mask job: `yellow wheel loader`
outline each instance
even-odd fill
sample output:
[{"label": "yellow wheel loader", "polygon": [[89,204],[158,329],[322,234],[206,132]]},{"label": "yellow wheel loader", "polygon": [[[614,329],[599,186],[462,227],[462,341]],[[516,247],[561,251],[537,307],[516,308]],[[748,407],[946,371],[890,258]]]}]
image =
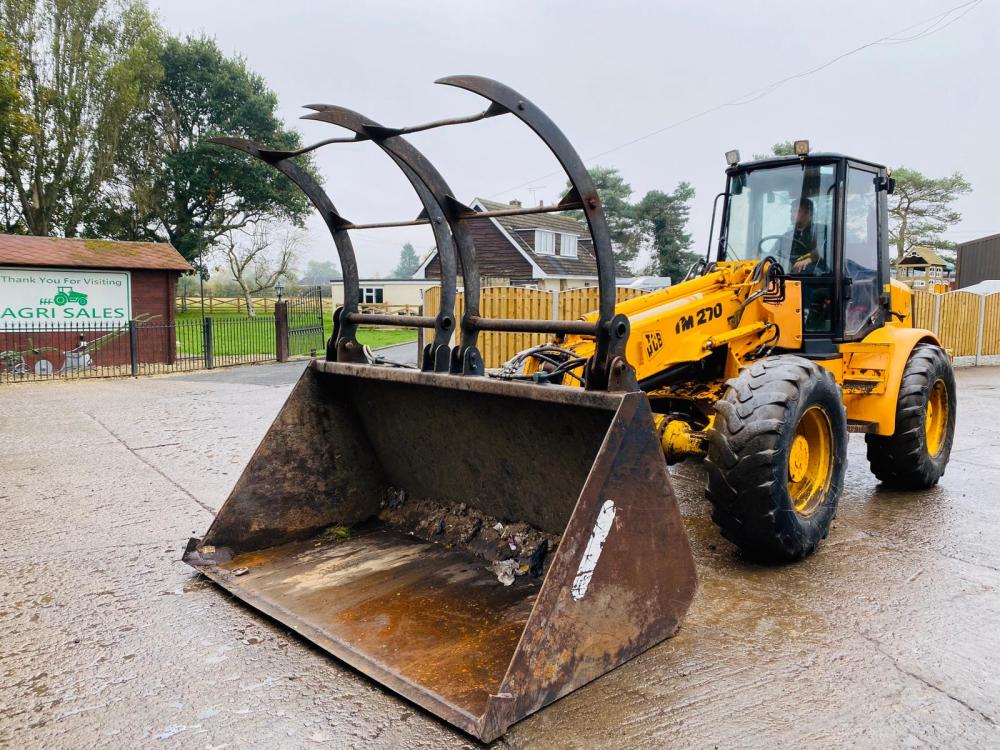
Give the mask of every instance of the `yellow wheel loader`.
[{"label": "yellow wheel loader", "polygon": [[[718,246],[708,243],[715,256],[695,265],[681,284],[619,304],[615,311],[629,320],[631,331],[625,357],[635,368],[638,386],[649,398],[667,462],[704,455],[713,519],[725,537],[756,558],[793,561],[811,553],[827,534],[843,487],[848,432],[865,433],[871,470],[885,484],[908,489],[927,489],[943,475],[951,449],[955,416],[955,388],[950,359],[931,331],[913,328],[910,288],[889,278],[886,196],[894,185],[884,166],[836,154],[810,154],[807,141],[799,141],[796,155],[742,163],[731,151]],[[592,337],[571,336],[523,356],[526,374],[571,385],[583,383],[581,362],[595,351]]]},{"label": "yellow wheel loader", "polygon": [[[475,76],[453,76],[438,82],[480,95],[489,105],[476,114],[405,127],[388,127],[344,107],[316,104],[307,118],[335,125],[347,133],[292,152],[233,137],[213,139],[277,169],[302,189],[327,224],[343,270],[344,296],[324,358],[311,361],[204,537],[189,540],[183,559],[234,595],[401,695],[486,742],[514,723],[676,633],[696,591],[694,564],[667,470],[668,462],[704,455],[714,518],[724,535],[754,557],[789,561],[811,553],[829,529],[842,488],[848,432],[866,432],[872,469],[883,482],[908,488],[928,488],[942,475],[950,452],[955,416],[955,388],[949,359],[930,332],[911,328],[910,292],[888,278],[885,195],[893,186],[883,167],[837,155],[808,154],[743,164],[731,153],[718,242],[681,284],[616,305],[614,255],[600,199],[578,154],[551,120],[524,96],[497,81]],[[581,210],[588,223],[598,270],[599,310],[576,321],[487,318],[480,313],[480,276],[469,223],[507,215]],[[461,203],[440,174],[406,136],[507,115],[521,121],[545,143],[566,171],[572,189],[556,205],[477,211]],[[397,316],[359,312],[359,278],[350,233],[374,227],[430,225],[441,263],[441,303],[437,316]],[[323,145],[369,142],[397,165],[422,205],[417,219],[358,224],[343,216],[297,157]],[[421,327],[429,332],[417,369],[370,362],[355,334],[364,325]],[[526,350],[499,371],[487,373],[476,341],[481,330],[551,334],[551,342]],[[455,314],[459,275],[466,300],[460,319]]]}]

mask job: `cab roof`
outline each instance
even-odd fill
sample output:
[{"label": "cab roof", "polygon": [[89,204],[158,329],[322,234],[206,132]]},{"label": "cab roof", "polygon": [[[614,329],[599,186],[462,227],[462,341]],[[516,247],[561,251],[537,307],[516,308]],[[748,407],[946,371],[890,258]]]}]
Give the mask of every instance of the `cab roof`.
[{"label": "cab roof", "polygon": [[762,168],[766,168],[789,165],[794,163],[827,162],[837,160],[846,160],[863,164],[873,167],[879,170],[885,170],[886,166],[864,159],[858,158],[835,152],[812,152],[803,158],[796,155],[782,156],[770,156],[765,158],[746,161],[742,161],[735,166],[727,168],[726,173],[731,174]]}]

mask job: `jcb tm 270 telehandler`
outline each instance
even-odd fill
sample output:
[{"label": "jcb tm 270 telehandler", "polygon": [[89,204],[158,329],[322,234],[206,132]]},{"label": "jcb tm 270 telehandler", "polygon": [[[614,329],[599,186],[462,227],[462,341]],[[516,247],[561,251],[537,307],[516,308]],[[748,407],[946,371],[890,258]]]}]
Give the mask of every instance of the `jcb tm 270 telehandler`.
[{"label": "jcb tm 270 telehandler", "polygon": [[[407,127],[388,127],[343,107],[312,104],[309,118],[338,126],[349,133],[297,151],[279,151],[239,138],[215,139],[279,170],[303,190],[329,227],[343,269],[344,297],[324,359],[312,360],[206,534],[189,542],[184,559],[237,596],[364,673],[469,733],[489,742],[517,721],[676,633],[696,589],[694,564],[667,471],[667,462],[704,455],[714,519],[725,536],[755,558],[790,561],[810,554],[829,530],[843,486],[848,432],[865,432],[871,469],[884,484],[921,490],[937,482],[949,459],[955,420],[955,385],[949,358],[931,332],[912,328],[911,293],[888,274],[886,199],[893,181],[882,166],[834,154],[814,154],[800,141],[793,156],[744,163],[731,151],[719,235],[710,255],[672,287],[616,305],[614,256],[600,199],[578,154],[554,123],[531,102],[502,83],[476,76],[454,76],[438,82],[477,93],[490,103],[478,114]],[[599,309],[577,321],[497,319],[480,315],[480,276],[469,223],[497,216],[581,209],[589,225],[598,269]],[[460,202],[438,171],[404,135],[510,114],[532,129],[558,158],[573,187],[555,206],[476,211]],[[430,224],[441,263],[441,305],[437,316],[404,317],[360,312],[358,271],[350,231],[410,224]],[[345,218],[295,157],[326,144],[369,141],[399,166],[423,205],[417,220],[360,225]],[[372,364],[355,336],[359,325],[415,325],[431,331],[417,370]],[[552,334],[551,342],[523,352],[500,371],[487,373],[476,341],[480,330]],[[461,319],[455,318],[457,275],[462,274],[465,303]]]}]

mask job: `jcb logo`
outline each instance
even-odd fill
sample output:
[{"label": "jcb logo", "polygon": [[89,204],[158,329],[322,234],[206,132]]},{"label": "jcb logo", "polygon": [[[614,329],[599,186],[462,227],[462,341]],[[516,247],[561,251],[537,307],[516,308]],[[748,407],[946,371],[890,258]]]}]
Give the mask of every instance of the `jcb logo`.
[{"label": "jcb logo", "polygon": [[650,358],[663,347],[663,339],[660,332],[645,333],[645,352],[647,359]]}]

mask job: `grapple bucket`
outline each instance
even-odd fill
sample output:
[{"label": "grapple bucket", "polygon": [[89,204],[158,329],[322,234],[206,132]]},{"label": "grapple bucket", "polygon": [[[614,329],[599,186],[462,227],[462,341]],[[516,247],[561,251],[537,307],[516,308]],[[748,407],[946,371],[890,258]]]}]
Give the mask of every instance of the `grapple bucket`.
[{"label": "grapple bucket", "polygon": [[315,360],[305,371],[204,538],[190,542],[184,559],[230,592],[401,695],[486,742],[498,737],[513,723],[674,634],[696,590],[693,561],[644,394],[609,393]]},{"label": "grapple bucket", "polygon": [[[556,125],[523,95],[496,81],[476,76],[453,76],[438,81],[482,96],[490,105],[477,114],[393,129],[343,107],[315,104],[309,117],[350,132],[289,152],[235,137],[212,139],[274,167],[300,188],[323,218],[335,244],[343,273],[343,305],[337,308],[325,360],[311,362],[203,540],[191,539],[184,559],[250,605],[289,626],[325,650],[435,714],[487,742],[512,724],[675,633],[695,591],[694,567],[647,401],[625,356],[630,321],[615,311],[615,265],[611,237],[596,189],[582,160]],[[595,320],[488,319],[479,313],[481,279],[470,224],[499,216],[580,210],[589,226],[600,301]],[[439,172],[403,135],[500,116],[513,115],[544,141],[565,170],[572,189],[555,205],[477,211],[461,203]],[[434,234],[442,288],[436,317],[380,314],[361,309],[359,272],[349,233],[360,230],[428,223]],[[415,220],[355,224],[343,216],[297,157],[328,144],[370,141],[398,165],[423,206]],[[595,350],[586,362],[569,359],[561,365],[582,388],[488,378],[477,338],[481,330],[592,336]],[[416,327],[434,332],[422,351],[420,372],[370,365],[355,333],[364,325]],[[465,300],[460,320],[455,314],[459,271]]]}]

